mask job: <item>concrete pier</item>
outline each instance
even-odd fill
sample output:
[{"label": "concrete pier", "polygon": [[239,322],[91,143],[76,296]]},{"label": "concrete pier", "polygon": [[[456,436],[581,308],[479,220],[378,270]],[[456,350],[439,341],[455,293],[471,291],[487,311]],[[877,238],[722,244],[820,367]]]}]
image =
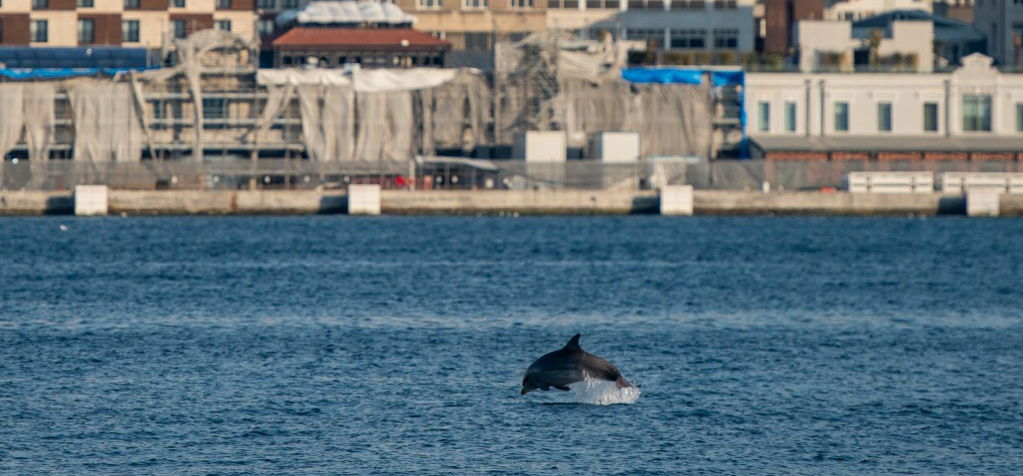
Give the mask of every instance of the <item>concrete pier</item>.
[{"label": "concrete pier", "polygon": [[108,214],[108,187],[105,185],[77,185],[74,189],[74,214],[77,216],[103,216]]},{"label": "concrete pier", "polygon": [[971,217],[995,217],[999,216],[1001,190],[993,189],[975,189],[967,191],[966,198],[966,203],[967,215]]},{"label": "concrete pier", "polygon": [[363,184],[353,184],[348,187],[348,193],[347,210],[349,215],[379,215],[381,212],[381,188],[379,185]]},{"label": "concrete pier", "polygon": [[[379,212],[383,214],[497,214],[505,213],[536,214],[656,214],[660,212],[660,195],[654,190],[433,190],[383,190],[379,192]],[[939,193],[871,194],[836,192],[778,192],[694,190],[692,194],[692,213],[696,215],[799,215],[930,215],[943,214],[966,215],[967,199],[964,195]],[[296,214],[340,214],[348,211],[348,195],[343,191],[297,190],[293,191],[177,190],[109,190],[107,202],[109,214],[149,215]],[[74,198],[69,191],[0,191],[0,215],[74,214],[75,210]],[[1023,195],[1001,194],[998,198],[998,216],[1023,216]]]},{"label": "concrete pier", "polygon": [[678,216],[692,216],[694,211],[693,187],[690,185],[671,185],[665,187],[660,190],[659,207],[661,215]]}]

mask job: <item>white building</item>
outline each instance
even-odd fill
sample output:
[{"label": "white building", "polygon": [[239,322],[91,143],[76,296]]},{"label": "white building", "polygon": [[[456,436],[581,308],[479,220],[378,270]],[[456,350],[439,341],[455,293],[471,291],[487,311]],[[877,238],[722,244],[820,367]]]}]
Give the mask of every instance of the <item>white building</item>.
[{"label": "white building", "polygon": [[[852,22],[845,21],[800,21],[798,27],[798,42],[800,54],[800,71],[807,72],[826,70],[833,71],[850,72],[855,70],[856,66],[868,62],[866,58],[857,59],[857,52],[862,57],[869,54],[868,40],[861,35],[854,35]],[[920,72],[929,72],[933,70],[933,26],[932,22],[910,21],[895,21],[877,48],[876,55],[880,58],[899,57],[905,69]]]},{"label": "white building", "polygon": [[824,19],[831,20],[855,21],[893,10],[920,10],[931,12],[933,8],[931,0],[848,0],[846,1],[833,1],[825,8]]},{"label": "white building", "polygon": [[810,152],[827,154],[839,150],[857,150],[873,153],[886,150],[921,153],[966,154],[997,151],[1013,154],[1023,150],[1023,74],[1005,74],[992,67],[991,59],[978,53],[964,58],[964,66],[947,74],[750,73],[746,77],[747,134],[759,149],[759,154]]},{"label": "white building", "polygon": [[[1017,55],[1023,56],[1017,49],[1015,37],[1023,35],[1023,1],[1017,0],[977,0],[974,5],[974,25],[984,33],[988,39],[987,52],[1000,65],[1012,65],[1017,64]],[[1018,62],[1023,63],[1023,58]]]}]

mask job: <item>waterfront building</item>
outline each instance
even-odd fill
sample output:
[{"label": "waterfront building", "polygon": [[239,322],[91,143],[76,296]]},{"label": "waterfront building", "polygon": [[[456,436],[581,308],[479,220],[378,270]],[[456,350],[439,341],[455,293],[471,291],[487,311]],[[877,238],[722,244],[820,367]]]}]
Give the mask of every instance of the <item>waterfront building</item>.
[{"label": "waterfront building", "polygon": [[871,73],[749,73],[746,78],[747,133],[751,140],[754,156],[775,159],[929,159],[940,160],[989,159],[1016,160],[1023,147],[1023,75],[1002,72],[992,66],[992,59],[977,53],[963,58],[963,66],[948,73],[897,74]]},{"label": "waterfront building", "polygon": [[252,0],[4,0],[0,6],[0,45],[28,47],[74,47],[117,46],[152,49],[164,47],[170,39],[183,38],[196,31],[213,28],[231,32],[244,38],[253,38],[255,19]]},{"label": "waterfront building", "polygon": [[763,53],[775,55],[789,55],[795,53],[797,45],[796,30],[799,22],[805,20],[824,20],[824,14],[825,0],[764,0],[764,10]]}]

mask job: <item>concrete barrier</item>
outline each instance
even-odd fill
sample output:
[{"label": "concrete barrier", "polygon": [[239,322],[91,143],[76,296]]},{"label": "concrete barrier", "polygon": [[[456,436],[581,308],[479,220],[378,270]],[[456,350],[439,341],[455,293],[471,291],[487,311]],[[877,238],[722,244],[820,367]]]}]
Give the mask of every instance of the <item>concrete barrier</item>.
[{"label": "concrete barrier", "polygon": [[658,199],[656,191],[644,190],[500,190],[474,191],[443,190],[421,191],[386,190],[382,192],[382,212],[388,214],[498,214],[503,212],[529,214],[607,214],[656,213]]},{"label": "concrete barrier", "polygon": [[348,205],[347,207],[349,215],[379,215],[381,212],[381,189],[380,185],[363,184],[353,184],[348,186]]},{"label": "concrete barrier", "polygon": [[991,190],[996,190],[1001,193],[1016,194],[1023,194],[1023,173],[974,172],[947,172],[942,174],[942,191],[946,193],[967,193],[971,191],[980,189]]},{"label": "concrete barrier", "polygon": [[850,172],[847,176],[847,187],[849,192],[856,193],[929,193],[934,192],[933,173],[929,172]]},{"label": "concrete barrier", "polygon": [[689,216],[693,215],[694,208],[693,189],[692,185],[670,185],[663,187],[660,191],[660,197],[659,206],[661,215],[685,216]]},{"label": "concrete barrier", "polygon": [[967,215],[971,217],[995,217],[1000,215],[1000,199],[1001,191],[994,189],[976,189],[968,191],[966,195]]},{"label": "concrete barrier", "polygon": [[0,191],[0,215],[69,215],[74,213],[74,198],[71,192],[67,191]]},{"label": "concrete barrier", "polygon": [[76,185],[74,189],[74,214],[77,216],[102,216],[108,214],[108,194],[109,190],[106,185]]}]

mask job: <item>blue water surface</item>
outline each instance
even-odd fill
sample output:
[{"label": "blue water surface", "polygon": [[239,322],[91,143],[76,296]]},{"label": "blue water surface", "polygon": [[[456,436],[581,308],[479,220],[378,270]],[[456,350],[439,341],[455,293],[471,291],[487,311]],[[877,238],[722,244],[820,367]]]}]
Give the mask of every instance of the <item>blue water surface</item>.
[{"label": "blue water surface", "polygon": [[[0,473],[364,474],[368,473],[791,474],[1012,474],[1023,466],[1023,221],[978,219],[557,217],[517,218],[322,217],[223,218],[4,218],[0,229]],[[584,348],[615,362],[643,393],[632,405],[561,404],[550,392],[518,396],[521,374],[533,359],[560,346],[578,331]]]}]

